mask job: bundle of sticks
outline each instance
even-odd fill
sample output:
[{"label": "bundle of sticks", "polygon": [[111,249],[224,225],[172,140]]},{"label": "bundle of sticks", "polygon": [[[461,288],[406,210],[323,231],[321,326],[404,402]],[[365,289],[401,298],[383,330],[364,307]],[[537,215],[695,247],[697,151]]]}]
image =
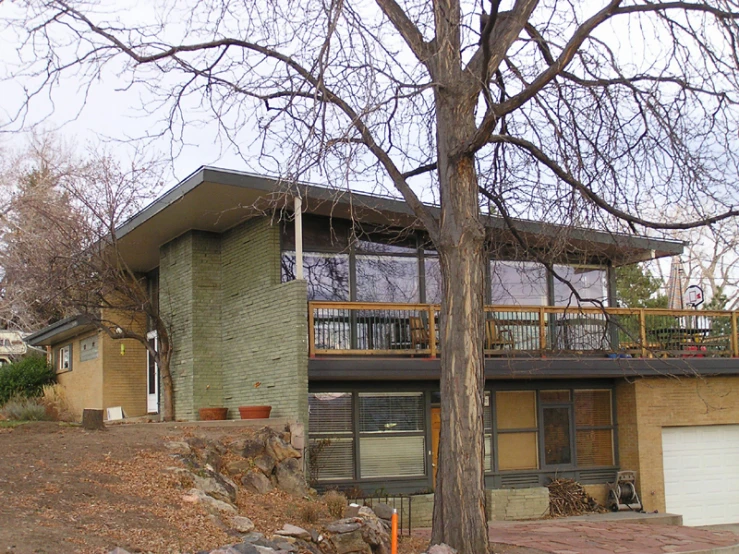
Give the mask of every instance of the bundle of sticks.
[{"label": "bundle of sticks", "polygon": [[580,515],[587,513],[597,513],[606,512],[607,510],[586,493],[581,484],[571,479],[561,478],[554,479],[548,484],[549,494],[549,502],[550,516],[557,517]]}]

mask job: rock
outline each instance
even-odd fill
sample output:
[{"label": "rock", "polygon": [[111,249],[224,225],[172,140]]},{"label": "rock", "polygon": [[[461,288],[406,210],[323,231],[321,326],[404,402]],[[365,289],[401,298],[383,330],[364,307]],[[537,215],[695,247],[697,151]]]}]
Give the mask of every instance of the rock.
[{"label": "rock", "polygon": [[249,533],[255,529],[255,525],[248,517],[240,516],[236,516],[232,518],[230,523],[232,528],[240,533]]},{"label": "rock", "polygon": [[251,437],[244,440],[241,444],[241,449],[239,453],[242,457],[247,458],[253,458],[263,453],[265,449],[265,445],[264,440],[257,437]]},{"label": "rock", "polygon": [[274,458],[277,463],[287,459],[296,458],[301,458],[301,453],[283,440],[280,436],[275,435],[267,438],[265,449],[266,453]]},{"label": "rock", "polygon": [[253,459],[254,466],[258,468],[263,473],[268,476],[271,474],[275,466],[276,462],[275,458],[266,453],[258,456]]},{"label": "rock", "polygon": [[371,546],[374,554],[390,554],[390,537],[381,520],[373,515],[373,517],[367,517],[363,518],[364,524],[361,529],[361,534],[364,541]]},{"label": "rock", "polygon": [[427,550],[426,554],[457,554],[457,551],[451,547],[443,543],[434,545]]},{"label": "rock", "polygon": [[365,506],[363,506],[358,509],[357,517],[370,518],[377,517],[371,507]]},{"label": "rock", "polygon": [[186,441],[190,447],[200,449],[202,449],[206,447],[208,443],[203,437],[199,437],[195,436],[196,437],[190,437],[186,439]]},{"label": "rock", "polygon": [[348,533],[358,529],[361,527],[361,524],[349,518],[345,518],[331,523],[325,526],[326,530],[331,533],[338,534]]},{"label": "rock", "polygon": [[164,444],[165,448],[169,451],[179,454],[183,455],[187,455],[191,453],[191,447],[187,442],[183,441],[169,441]]},{"label": "rock", "polygon": [[258,554],[276,554],[277,552],[275,549],[268,547],[261,546],[255,545],[256,551],[257,549]]},{"label": "rock", "polygon": [[239,554],[260,554],[256,547],[252,544],[246,542],[242,542],[242,543],[231,545],[231,549],[232,549]]},{"label": "rock", "polygon": [[371,547],[363,540],[360,530],[356,530],[349,533],[335,535],[331,537],[330,541],[336,551],[336,554],[359,553],[366,554],[371,554]]},{"label": "rock", "polygon": [[206,463],[212,467],[215,472],[220,472],[223,466],[222,456],[218,448],[213,445],[209,445],[203,452],[203,458]]},{"label": "rock", "polygon": [[391,520],[393,512],[393,508],[389,505],[385,503],[379,503],[371,507],[379,519]]},{"label": "rock", "polygon": [[115,548],[108,553],[110,554],[130,554],[128,551],[119,547],[117,547]]},{"label": "rock", "polygon": [[276,535],[287,537],[291,537],[303,539],[310,539],[312,535],[308,531],[300,527],[285,523],[282,528],[282,529],[275,531]]},{"label": "rock", "polygon": [[207,507],[222,512],[236,513],[237,511],[235,507],[229,503],[217,499],[210,496],[201,490],[193,487],[187,494],[182,497],[184,501],[203,504]]},{"label": "rock", "polygon": [[244,535],[241,538],[243,542],[251,543],[255,543],[261,540],[265,539],[265,537],[262,533],[256,532],[251,532]]},{"label": "rock", "polygon": [[246,490],[260,494],[264,494],[272,490],[273,486],[269,479],[261,473],[257,472],[249,472],[241,478],[241,482]]},{"label": "rock", "polygon": [[353,504],[349,504],[345,510],[344,514],[346,518],[353,518],[358,516],[360,507],[359,505],[352,503]]},{"label": "rock", "polygon": [[238,475],[243,474],[251,470],[254,464],[247,460],[242,459],[229,463],[225,468],[227,473],[231,475]]},{"label": "rock", "polygon": [[236,486],[231,482],[229,483],[222,475],[214,473],[206,473],[206,476],[197,475],[193,475],[194,487],[202,491],[213,498],[226,502],[234,502],[236,499]]},{"label": "rock", "polygon": [[297,423],[289,423],[290,440],[290,444],[297,450],[302,452],[305,447],[305,428],[303,424]]},{"label": "rock", "polygon": [[275,475],[278,487],[288,493],[297,496],[304,496],[309,492],[309,488],[306,483],[302,470],[302,465],[296,458],[287,458],[278,464],[275,469]]}]

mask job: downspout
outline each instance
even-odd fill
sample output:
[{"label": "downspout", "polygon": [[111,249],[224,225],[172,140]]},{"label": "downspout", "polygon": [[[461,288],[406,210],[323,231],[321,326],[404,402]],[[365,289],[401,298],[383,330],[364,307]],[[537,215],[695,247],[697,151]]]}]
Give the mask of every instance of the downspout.
[{"label": "downspout", "polygon": [[294,210],[295,248],[295,257],[296,269],[295,278],[298,280],[303,280],[304,278],[303,255],[302,222],[302,202],[301,198],[296,196],[294,199]]}]

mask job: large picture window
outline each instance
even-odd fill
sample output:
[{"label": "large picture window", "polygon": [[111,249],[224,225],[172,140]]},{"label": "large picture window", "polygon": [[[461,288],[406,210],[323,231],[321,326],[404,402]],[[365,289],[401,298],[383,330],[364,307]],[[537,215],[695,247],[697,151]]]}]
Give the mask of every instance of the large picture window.
[{"label": "large picture window", "polygon": [[493,395],[494,407],[485,409],[495,415],[494,435],[496,448],[493,467],[498,471],[521,471],[571,469],[583,469],[614,466],[615,459],[612,389],[557,389],[544,390],[496,391]]},{"label": "large picture window", "polygon": [[309,395],[310,460],[312,477],[318,482],[359,480],[385,478],[426,477],[426,438],[425,395],[421,392],[332,392],[328,393],[313,393]]}]

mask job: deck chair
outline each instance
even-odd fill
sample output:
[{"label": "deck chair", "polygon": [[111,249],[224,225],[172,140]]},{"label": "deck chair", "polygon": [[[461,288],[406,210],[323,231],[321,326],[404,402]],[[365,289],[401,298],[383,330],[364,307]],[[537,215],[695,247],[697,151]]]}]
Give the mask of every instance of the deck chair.
[{"label": "deck chair", "polygon": [[428,328],[421,317],[417,316],[409,316],[409,322],[411,345],[412,349],[425,349],[429,348],[429,333]]},{"label": "deck chair", "polygon": [[509,329],[499,330],[498,327],[498,322],[492,318],[485,319],[485,352],[490,353],[495,350],[502,350],[506,348],[513,349],[514,345],[513,335]]}]

